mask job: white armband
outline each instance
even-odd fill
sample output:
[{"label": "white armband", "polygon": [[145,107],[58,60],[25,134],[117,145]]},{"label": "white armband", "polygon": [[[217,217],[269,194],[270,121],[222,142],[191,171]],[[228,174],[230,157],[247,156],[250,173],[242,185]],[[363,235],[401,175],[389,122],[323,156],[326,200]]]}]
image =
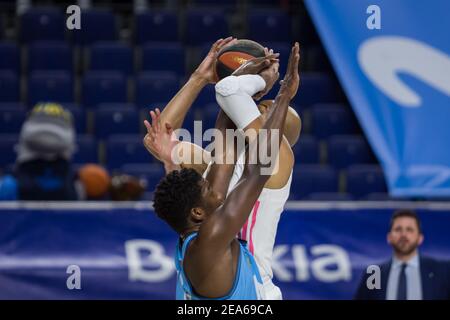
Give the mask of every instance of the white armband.
[{"label": "white armband", "polygon": [[265,88],[266,84],[263,78],[258,75],[243,75],[241,76],[228,76],[217,83],[215,87],[216,93],[216,99],[219,105],[222,109],[235,124],[239,128],[244,128],[253,121],[260,116],[260,112],[256,104],[252,98],[253,95]]}]

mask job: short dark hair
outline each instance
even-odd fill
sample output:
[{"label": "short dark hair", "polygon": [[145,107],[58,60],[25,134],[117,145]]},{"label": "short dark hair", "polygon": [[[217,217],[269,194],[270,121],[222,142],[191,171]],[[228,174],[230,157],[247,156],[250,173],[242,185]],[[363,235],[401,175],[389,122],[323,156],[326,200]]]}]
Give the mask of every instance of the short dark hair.
[{"label": "short dark hair", "polygon": [[198,172],[193,169],[185,169],[172,171],[163,178],[156,187],[154,195],[154,202],[153,206],[158,217],[166,221],[173,229],[179,233],[187,226],[189,214],[191,209],[197,206],[201,203],[201,186],[199,182],[202,180],[202,176]]},{"label": "short dark hair", "polygon": [[414,210],[408,209],[401,209],[397,210],[392,214],[390,222],[390,228],[389,230],[391,231],[395,220],[398,218],[403,217],[409,217],[415,219],[418,227],[419,233],[422,233],[422,229],[420,220],[417,214]]}]

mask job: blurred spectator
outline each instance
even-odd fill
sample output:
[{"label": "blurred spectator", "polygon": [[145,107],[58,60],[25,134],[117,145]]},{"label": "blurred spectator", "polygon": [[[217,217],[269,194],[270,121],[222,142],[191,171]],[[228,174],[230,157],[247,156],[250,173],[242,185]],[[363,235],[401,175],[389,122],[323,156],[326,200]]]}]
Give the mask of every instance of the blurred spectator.
[{"label": "blurred spectator", "polygon": [[17,147],[17,156],[13,175],[8,175],[0,178],[0,200],[78,200],[81,193],[77,190],[75,176],[72,171],[70,161],[75,149],[75,132],[71,113],[64,109],[61,105],[53,103],[43,103],[35,105],[28,118],[22,126]]},{"label": "blurred spectator", "polygon": [[420,220],[415,212],[411,210],[397,210],[392,216],[390,226],[390,230],[387,236],[387,240],[393,249],[393,256],[391,260],[381,265],[380,264],[381,278],[381,288],[377,289],[369,289],[367,283],[370,274],[364,273],[355,298],[363,300],[446,300],[450,299],[450,269],[448,263],[442,262],[419,254],[418,248],[422,243],[424,239],[422,232]]}]

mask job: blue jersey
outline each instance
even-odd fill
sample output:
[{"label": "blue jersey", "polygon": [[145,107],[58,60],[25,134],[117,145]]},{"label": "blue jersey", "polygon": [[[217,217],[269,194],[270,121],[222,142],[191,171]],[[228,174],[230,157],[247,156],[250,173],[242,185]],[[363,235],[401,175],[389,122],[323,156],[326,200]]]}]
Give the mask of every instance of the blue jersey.
[{"label": "blue jersey", "polygon": [[[253,257],[247,248],[245,242],[239,242],[240,248],[237,271],[235,277],[233,286],[229,293],[225,296],[220,298],[216,298],[215,300],[258,300],[263,299],[262,279],[255,261]],[[177,281],[176,300],[205,300],[210,298],[202,297],[194,293],[191,285],[185,274],[183,267],[183,261],[185,254],[190,242],[197,236],[197,233],[193,233],[187,237],[181,246],[181,240],[178,241],[176,252],[175,263],[177,271]]]}]

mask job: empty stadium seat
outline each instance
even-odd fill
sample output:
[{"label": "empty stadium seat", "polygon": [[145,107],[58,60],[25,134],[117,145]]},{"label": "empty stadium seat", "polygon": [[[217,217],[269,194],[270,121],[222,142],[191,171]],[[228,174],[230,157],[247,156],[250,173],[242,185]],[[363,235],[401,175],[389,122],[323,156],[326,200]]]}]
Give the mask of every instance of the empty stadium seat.
[{"label": "empty stadium seat", "polygon": [[64,103],[63,106],[72,113],[74,124],[75,129],[77,134],[82,134],[86,133],[87,121],[85,109],[75,104],[70,104]]},{"label": "empty stadium seat", "polygon": [[361,198],[371,193],[387,193],[386,185],[384,177],[383,172],[380,166],[376,165],[356,165],[349,167],[346,171],[346,187],[347,192],[351,194],[356,198]]},{"label": "empty stadium seat", "polygon": [[19,79],[16,73],[12,71],[0,71],[0,102],[15,102],[19,101]]},{"label": "empty stadium seat", "polygon": [[13,107],[9,108],[3,107],[0,111],[0,134],[6,133],[7,134],[18,134],[20,131],[22,125],[25,120],[26,116],[26,111],[25,109]]},{"label": "empty stadium seat", "polygon": [[328,103],[335,102],[337,98],[333,81],[329,75],[325,73],[304,72],[301,76],[301,88],[294,99],[295,103],[303,107],[307,107],[314,104],[323,103]]},{"label": "empty stadium seat", "polygon": [[19,136],[17,135],[6,134],[1,134],[0,137],[0,154],[2,155],[0,158],[0,166],[5,167],[15,162],[17,154],[16,155],[15,146],[19,140]]},{"label": "empty stadium seat", "polygon": [[111,108],[100,108],[95,111],[95,133],[98,138],[106,138],[111,135],[118,134],[139,134],[140,128],[139,115],[137,111],[133,109],[115,108]]},{"label": "empty stadium seat", "polygon": [[0,42],[0,71],[9,70],[16,74],[20,74],[20,51],[18,47],[15,43],[5,42]]},{"label": "empty stadium seat", "polygon": [[130,75],[134,71],[133,58],[133,52],[132,48],[124,44],[117,42],[99,42],[90,46],[89,65],[89,69],[95,71],[118,71],[125,75]]},{"label": "empty stadium seat", "polygon": [[343,105],[319,104],[321,105],[314,105],[311,110],[312,132],[317,138],[326,138],[332,135],[341,134],[351,134],[355,132],[356,128],[356,123],[349,109]]},{"label": "empty stadium seat", "polygon": [[179,88],[179,84],[178,77],[174,73],[160,72],[143,72],[136,78],[135,103],[140,107],[145,107],[155,103],[168,102],[177,92]]},{"label": "empty stadium seat", "polygon": [[363,137],[358,135],[336,135],[329,138],[327,142],[328,158],[328,163],[337,169],[342,169],[354,164],[359,164],[368,163],[371,161],[370,148],[369,146]]},{"label": "empty stadium seat", "polygon": [[290,43],[291,41],[291,20],[289,15],[285,11],[273,9],[261,9],[259,10],[251,10],[248,14],[248,38],[258,42],[267,41],[284,41]]},{"label": "empty stadium seat", "polygon": [[82,89],[83,90],[82,95],[83,104],[87,107],[94,107],[101,103],[125,103],[127,100],[127,83],[124,76],[118,72],[112,72],[90,71],[85,76],[83,80]]},{"label": "empty stadium seat", "polygon": [[112,41],[117,40],[117,32],[118,34],[116,18],[112,12],[108,10],[98,9],[90,9],[88,10],[81,10],[81,16],[82,28],[79,30],[72,30],[74,38],[74,42],[79,45],[90,45],[98,41]]},{"label": "empty stadium seat", "polygon": [[28,71],[45,70],[57,70],[66,71],[72,73],[73,71],[73,57],[71,48],[65,42],[47,41],[39,41],[30,45],[28,51]]},{"label": "empty stadium seat", "polygon": [[185,38],[187,45],[200,45],[210,41],[211,44],[220,38],[226,38],[229,34],[229,30],[225,15],[224,13],[219,10],[201,9],[189,9],[186,14]]},{"label": "empty stadium seat", "polygon": [[135,29],[135,40],[138,45],[141,45],[147,42],[175,42],[179,40],[178,33],[178,18],[176,12],[160,10],[158,11],[144,12],[136,15],[135,22],[136,20]]},{"label": "empty stadium seat", "polygon": [[167,71],[174,72],[180,76],[184,75],[185,71],[185,58],[184,49],[181,44],[177,43],[150,43],[152,44],[147,44],[142,47],[142,58],[141,69],[144,71]]},{"label": "empty stadium seat", "polygon": [[31,73],[28,80],[28,104],[33,105],[39,102],[57,102],[61,103],[74,101],[73,82],[71,75],[69,73],[60,71],[36,71]]},{"label": "empty stadium seat", "polygon": [[312,193],[319,192],[338,192],[338,179],[336,171],[332,167],[324,165],[305,164],[305,165],[295,165],[292,181],[290,199],[293,200],[299,200],[307,196]]},{"label": "empty stadium seat", "polygon": [[75,164],[99,163],[98,154],[98,144],[94,136],[88,135],[77,135],[76,144],[77,145],[76,150],[71,161]]},{"label": "empty stadium seat", "polygon": [[121,172],[131,175],[139,179],[143,179],[146,184],[146,190],[152,192],[161,179],[165,176],[165,173],[163,165],[159,163],[146,163],[141,163],[143,164],[135,163],[126,164],[121,167]]},{"label": "empty stadium seat", "polygon": [[141,135],[113,135],[115,136],[110,136],[106,143],[106,152],[107,166],[111,169],[117,169],[130,162],[135,163],[150,163],[154,161],[152,156],[148,152],[142,142],[143,136]]},{"label": "empty stadium seat", "polygon": [[319,164],[319,144],[316,138],[310,135],[301,134],[301,135],[297,143],[293,148],[294,156],[295,154],[295,162],[299,164]]},{"label": "empty stadium seat", "polygon": [[65,37],[65,33],[66,27],[64,14],[58,8],[48,7],[42,7],[40,8],[31,8],[22,15],[20,17],[20,32],[19,37],[22,42],[32,42],[38,40],[54,40],[63,41]]}]

